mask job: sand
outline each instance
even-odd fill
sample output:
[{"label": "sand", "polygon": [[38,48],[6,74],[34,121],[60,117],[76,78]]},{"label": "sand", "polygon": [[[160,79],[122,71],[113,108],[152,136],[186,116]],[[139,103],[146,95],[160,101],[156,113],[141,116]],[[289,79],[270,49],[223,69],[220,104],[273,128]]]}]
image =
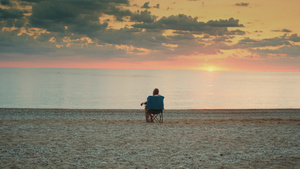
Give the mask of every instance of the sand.
[{"label": "sand", "polygon": [[259,168],[300,168],[300,109],[256,110],[164,110],[164,123],[145,123],[143,110],[69,110],[47,109],[0,109],[0,168],[126,168]]}]

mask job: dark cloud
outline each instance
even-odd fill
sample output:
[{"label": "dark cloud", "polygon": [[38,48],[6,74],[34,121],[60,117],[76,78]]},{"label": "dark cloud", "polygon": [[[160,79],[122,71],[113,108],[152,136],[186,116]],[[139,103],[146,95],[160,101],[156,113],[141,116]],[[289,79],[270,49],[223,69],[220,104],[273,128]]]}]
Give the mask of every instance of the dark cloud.
[{"label": "dark cloud", "polygon": [[26,2],[37,3],[45,0],[22,0],[20,1]]},{"label": "dark cloud", "polygon": [[290,42],[284,37],[278,37],[274,38],[258,40],[250,39],[251,38],[246,38],[242,40],[238,43],[235,46],[235,47],[240,48],[247,48],[260,47],[277,46],[286,45],[290,45]]},{"label": "dark cloud", "polygon": [[145,31],[145,32],[140,29],[135,28],[129,29],[131,28],[123,28],[119,30],[112,29],[106,30],[102,32],[96,37],[99,41],[99,42],[112,44],[119,45],[130,45],[141,48],[154,49],[161,49],[161,43],[165,43],[169,40],[167,38],[163,36],[161,32],[149,32]]},{"label": "dark cloud", "polygon": [[[34,37],[24,34],[17,37],[18,31],[11,31],[7,32],[0,32],[0,61],[29,61],[49,60],[64,59],[71,60],[75,61],[77,59],[73,57],[78,55],[85,56],[85,60],[87,60],[90,58],[102,60],[108,59],[113,57],[116,58],[129,57],[132,56],[125,53],[127,52],[122,50],[118,50],[113,46],[98,46],[94,44],[86,45],[84,48],[82,42],[75,38],[81,38],[80,36],[76,37],[72,37],[71,40],[74,40],[71,45],[67,48],[67,42],[49,43],[49,39],[54,35],[52,34],[44,34],[40,36],[36,39]],[[61,45],[63,46],[57,49],[56,45]],[[58,38],[63,35],[57,35]]]},{"label": "dark cloud", "polygon": [[292,32],[291,30],[287,29],[284,29],[280,30],[271,30],[274,32],[283,32],[287,33]]},{"label": "dark cloud", "polygon": [[211,45],[206,44],[201,38],[196,38],[191,32],[181,31],[177,31],[175,36],[169,36],[168,35],[167,40],[165,43],[174,45],[178,45],[177,46],[176,48],[171,48],[165,47],[163,51],[160,53],[162,53],[170,57],[171,56],[186,55],[190,55],[207,54],[207,55],[220,53],[219,52],[221,51],[219,49]]},{"label": "dark cloud", "polygon": [[246,32],[238,29],[237,30],[233,30],[228,32],[227,35],[245,35],[246,33]]},{"label": "dark cloud", "polygon": [[300,36],[297,35],[299,34],[293,34],[289,37],[289,41],[290,40],[294,42],[300,42]]},{"label": "dark cloud", "polygon": [[23,17],[24,12],[20,10],[16,9],[1,9],[0,7],[0,20],[14,19],[18,19]]},{"label": "dark cloud", "polygon": [[232,38],[233,37],[224,36],[222,37],[218,37],[212,40],[212,41],[217,42],[231,42],[230,38],[231,40]]},{"label": "dark cloud", "polygon": [[131,21],[137,22],[152,23],[154,22],[157,17],[153,15],[151,15],[151,12],[146,10],[144,11],[137,11],[137,12],[132,14],[130,18]]},{"label": "dark cloud", "polygon": [[104,11],[105,14],[107,14],[115,16],[116,20],[119,21],[124,21],[123,18],[124,17],[131,16],[132,12],[128,10],[120,10],[122,9],[118,8],[117,7],[112,5],[112,6],[109,7],[107,11]]},{"label": "dark cloud", "polygon": [[235,6],[244,6],[244,7],[249,5],[249,3],[236,3]]},{"label": "dark cloud", "polygon": [[14,27],[12,26],[18,27],[22,27],[24,25],[25,21],[23,17],[26,11],[23,11],[16,9],[11,8],[7,9],[1,9],[0,7],[0,28],[5,27]]},{"label": "dark cloud", "polygon": [[[21,9],[33,9],[28,11],[21,10],[14,6],[6,6],[0,10],[0,27],[2,31],[0,34],[0,60],[13,60],[17,57],[6,58],[14,54],[27,55],[23,58],[18,57],[16,58],[26,60],[30,55],[38,56],[43,59],[55,57],[66,56],[70,59],[76,55],[83,55],[87,58],[97,58],[101,60],[112,58],[120,58],[135,57],[146,51],[143,59],[147,58],[152,59],[161,56],[159,59],[181,55],[187,55],[199,56],[222,53],[221,50],[244,49],[263,55],[272,54],[288,54],[294,57],[299,57],[299,47],[296,42],[300,42],[300,38],[298,34],[288,35],[291,31],[287,29],[273,30],[286,33],[284,36],[266,39],[255,39],[245,38],[234,45],[236,37],[246,35],[245,31],[238,29],[243,26],[238,19],[231,18],[227,19],[211,20],[204,22],[197,17],[188,16],[184,14],[166,16],[159,18],[151,13],[147,8],[159,8],[159,4],[150,7],[150,3],[146,2],[143,6],[147,10],[132,12],[122,7],[130,5],[128,0],[20,0],[16,1],[1,1],[1,5],[10,5],[17,2],[23,7],[33,7]],[[117,29],[112,26],[107,16],[113,17],[120,22],[129,24],[123,28]],[[3,27],[13,27],[4,31]],[[173,34],[167,34],[170,30]]]},{"label": "dark cloud", "polygon": [[13,53],[32,54],[39,54],[43,53],[43,54],[51,52],[55,47],[55,46],[50,44],[47,42],[43,42],[35,40],[34,37],[32,37],[26,34],[24,34],[17,36],[18,32],[18,31],[8,31],[6,32],[0,32],[0,49],[1,53]]},{"label": "dark cloud", "polygon": [[279,56],[286,55],[284,56],[289,57],[300,58],[300,46],[296,45],[290,45],[288,46],[284,46],[277,49],[256,49],[251,51],[257,53],[261,56],[264,57],[271,55],[270,54],[277,56]]},{"label": "dark cloud", "polygon": [[10,5],[10,1],[8,0],[1,0],[0,3],[2,5]]},{"label": "dark cloud", "polygon": [[[144,6],[141,6],[141,8],[150,9],[151,8],[149,4],[150,4],[150,2],[146,2],[142,5]],[[159,9],[160,8],[160,4],[155,4],[157,5],[153,6],[153,8],[158,8]]]},{"label": "dark cloud", "polygon": [[160,8],[160,4],[156,4],[158,5],[153,6],[153,8],[158,8],[159,9]]},{"label": "dark cloud", "polygon": [[122,21],[123,16],[130,16],[131,12],[128,10],[122,10],[116,6],[119,4],[123,4],[124,5],[128,4],[128,0],[114,0],[110,1],[106,0],[99,1],[93,0],[79,1],[81,0],[45,0],[32,6],[32,14],[30,17],[30,22],[32,26],[46,29],[50,31],[59,32],[65,31],[66,25],[69,31],[74,31],[74,33],[81,33],[88,32],[92,33],[96,31],[106,29],[108,23],[99,23],[99,18],[104,14],[112,15],[116,17],[117,20]]},{"label": "dark cloud", "polygon": [[191,31],[195,33],[200,34],[205,33],[213,35],[220,35],[228,33],[227,27],[241,27],[244,25],[239,24],[239,20],[232,18],[225,20],[219,19],[221,20],[215,21],[211,20],[206,23],[204,22],[197,22],[198,18],[189,16],[182,14],[181,14],[174,16],[174,15],[167,17],[163,17],[157,21],[152,23],[135,24],[132,26],[136,28],[155,29],[162,30],[169,29],[187,31]]},{"label": "dark cloud", "polygon": [[214,27],[243,27],[243,25],[239,24],[239,20],[238,19],[230,18],[229,20],[225,20],[221,19],[217,21],[218,20],[213,21],[215,20],[211,20],[207,22],[207,25]]},{"label": "dark cloud", "polygon": [[292,43],[293,42],[300,42],[300,36],[297,35],[299,34],[294,34],[290,36],[287,36],[287,34],[284,35],[280,37],[276,37],[267,39],[253,40],[255,39],[246,38],[242,40],[235,45],[232,46],[233,49],[240,48],[249,49],[251,52],[259,54],[262,57],[272,56],[276,56],[283,57],[281,56],[290,57],[300,57],[300,46]]},{"label": "dark cloud", "polygon": [[284,29],[280,31],[284,32],[293,32],[291,30],[287,29]]},{"label": "dark cloud", "polygon": [[142,8],[146,8],[147,9],[151,8],[149,5],[150,2],[145,2],[143,6],[140,7]]}]

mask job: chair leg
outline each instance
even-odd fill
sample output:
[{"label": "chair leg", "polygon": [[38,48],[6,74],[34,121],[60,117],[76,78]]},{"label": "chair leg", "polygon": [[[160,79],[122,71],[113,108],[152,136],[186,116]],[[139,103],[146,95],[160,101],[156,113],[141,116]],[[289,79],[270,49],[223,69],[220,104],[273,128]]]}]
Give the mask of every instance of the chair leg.
[{"label": "chair leg", "polygon": [[162,123],[163,121],[163,117],[161,113],[157,114],[154,114],[153,117],[153,123],[154,121],[157,122]]},{"label": "chair leg", "polygon": [[163,122],[162,119],[162,113],[160,113],[159,117],[160,115],[159,120],[159,122],[162,123]]},{"label": "chair leg", "polygon": [[158,122],[163,123],[163,113],[158,114],[159,117],[157,118],[158,120]]},{"label": "chair leg", "polygon": [[152,122],[153,122],[153,114],[149,113],[147,109],[145,109],[145,114],[146,122],[149,122],[147,123]]},{"label": "chair leg", "polygon": [[156,114],[154,114],[150,113],[150,111],[146,109],[145,110],[145,114],[146,122],[154,122],[154,121],[156,122],[163,123],[163,112]]},{"label": "chair leg", "polygon": [[145,117],[147,123],[149,120],[149,115],[146,108],[145,109]]}]

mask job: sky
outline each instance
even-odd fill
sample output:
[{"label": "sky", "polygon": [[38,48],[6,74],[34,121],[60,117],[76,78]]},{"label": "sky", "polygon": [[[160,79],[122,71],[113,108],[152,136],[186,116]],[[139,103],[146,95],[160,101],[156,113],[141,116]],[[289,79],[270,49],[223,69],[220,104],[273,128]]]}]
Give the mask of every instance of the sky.
[{"label": "sky", "polygon": [[34,0],[0,0],[0,67],[28,67],[51,68],[90,68],[113,69],[152,69],[230,71],[259,71],[282,72],[300,72],[300,12],[299,8],[300,4],[299,0],[168,0]]}]

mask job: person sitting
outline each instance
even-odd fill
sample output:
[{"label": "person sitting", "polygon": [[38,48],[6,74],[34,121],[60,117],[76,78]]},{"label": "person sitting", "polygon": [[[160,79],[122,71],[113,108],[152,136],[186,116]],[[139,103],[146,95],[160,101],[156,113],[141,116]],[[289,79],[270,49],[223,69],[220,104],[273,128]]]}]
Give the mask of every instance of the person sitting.
[{"label": "person sitting", "polygon": [[[147,101],[141,103],[141,106],[145,105],[145,112],[146,122],[150,122],[148,121],[148,117],[150,114],[151,122],[153,122],[153,114],[156,114],[161,113],[164,108],[163,102],[164,96],[161,96],[159,93],[159,89],[155,88],[153,91],[153,96],[148,96]],[[150,101],[153,104],[149,105]],[[148,102],[148,106],[147,104]]]}]

